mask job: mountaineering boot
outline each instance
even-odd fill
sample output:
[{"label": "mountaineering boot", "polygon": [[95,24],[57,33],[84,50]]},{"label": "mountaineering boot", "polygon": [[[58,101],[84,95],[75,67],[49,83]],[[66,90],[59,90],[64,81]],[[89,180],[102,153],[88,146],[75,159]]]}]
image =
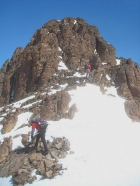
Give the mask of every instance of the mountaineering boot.
[{"label": "mountaineering boot", "polygon": [[45,150],[43,153],[43,155],[47,155],[48,154],[48,150]]},{"label": "mountaineering boot", "polygon": [[34,146],[33,145],[32,150],[35,151],[37,152],[35,153],[40,152],[38,151],[36,146]]}]

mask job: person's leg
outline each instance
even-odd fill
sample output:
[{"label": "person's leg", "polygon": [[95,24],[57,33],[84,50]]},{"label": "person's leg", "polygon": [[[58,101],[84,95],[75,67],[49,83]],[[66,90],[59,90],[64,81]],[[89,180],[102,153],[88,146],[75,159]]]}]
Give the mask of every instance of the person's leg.
[{"label": "person's leg", "polygon": [[37,134],[36,139],[35,147],[37,148],[40,137],[41,137],[40,134]]},{"label": "person's leg", "polygon": [[45,133],[41,133],[40,136],[41,134],[41,139],[43,143],[45,151],[48,151],[47,144],[45,138]]},{"label": "person's leg", "polygon": [[89,78],[90,76],[90,71],[89,69],[88,76]]},{"label": "person's leg", "polygon": [[88,78],[88,68],[86,71],[86,78]]},{"label": "person's leg", "polygon": [[91,70],[87,69],[87,73],[86,78],[90,77],[89,76],[90,71]]}]

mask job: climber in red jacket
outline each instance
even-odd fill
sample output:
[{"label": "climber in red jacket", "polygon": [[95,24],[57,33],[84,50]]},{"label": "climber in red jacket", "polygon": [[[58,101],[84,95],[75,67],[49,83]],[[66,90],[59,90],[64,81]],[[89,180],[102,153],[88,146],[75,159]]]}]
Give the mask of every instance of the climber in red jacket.
[{"label": "climber in red jacket", "polygon": [[44,126],[44,128],[40,126],[42,125],[38,124],[44,120],[39,119],[41,120],[36,121],[38,120],[33,120],[31,123],[32,128],[31,135],[31,139],[33,140],[34,133],[35,129],[38,131],[36,136],[36,140],[35,147],[37,149],[38,144],[40,137],[42,141],[44,146],[45,152],[43,153],[48,154],[47,144],[45,138],[46,129]]},{"label": "climber in red jacket", "polygon": [[90,76],[91,66],[89,62],[85,67],[86,73],[86,78],[88,78]]}]

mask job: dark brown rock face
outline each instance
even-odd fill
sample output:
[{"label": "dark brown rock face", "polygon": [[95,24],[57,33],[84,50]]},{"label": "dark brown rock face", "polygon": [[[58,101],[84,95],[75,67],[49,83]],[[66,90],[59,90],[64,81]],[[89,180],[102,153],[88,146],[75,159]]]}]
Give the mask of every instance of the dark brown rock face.
[{"label": "dark brown rock face", "polygon": [[72,70],[83,67],[84,64],[90,61],[96,68],[102,64],[99,63],[106,61],[107,65],[114,66],[116,62],[115,59],[115,50],[112,45],[108,44],[100,35],[97,28],[86,23],[83,19],[66,18],[61,21],[54,20],[47,22],[49,23],[44,24],[42,28],[37,30],[25,48],[26,49],[18,48],[16,49],[10,61],[6,61],[1,70],[0,75],[1,79],[0,86],[0,91],[1,95],[0,100],[0,105],[2,106],[12,100],[16,101],[22,98],[26,97],[29,92],[37,91],[39,89],[48,85],[51,79],[57,71],[58,65],[61,60],[63,60],[67,67]]},{"label": "dark brown rock face", "polygon": [[111,69],[111,73],[114,81],[115,83],[115,85],[118,89],[118,94],[123,97],[127,99],[138,98],[140,97],[140,70],[137,64],[131,61],[133,60],[129,59],[127,60],[122,60],[121,66],[120,64],[118,68],[115,68]]},{"label": "dark brown rock face", "polygon": [[21,54],[23,50],[20,46],[19,48],[16,49],[10,61],[7,60],[2,67],[0,71],[0,96],[1,94],[0,101],[0,105],[2,106],[8,103],[9,103],[10,97],[10,91],[11,93],[13,79],[14,73],[21,65],[21,59],[20,61],[21,55]]}]

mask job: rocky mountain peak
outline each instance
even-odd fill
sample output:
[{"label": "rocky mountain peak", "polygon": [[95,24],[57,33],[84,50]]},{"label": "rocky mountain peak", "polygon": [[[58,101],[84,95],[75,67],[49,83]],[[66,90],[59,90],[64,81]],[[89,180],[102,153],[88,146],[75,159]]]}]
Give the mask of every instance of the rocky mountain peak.
[{"label": "rocky mountain peak", "polygon": [[[30,41],[24,49],[20,47],[16,49],[10,61],[5,62],[0,72],[0,106],[3,106],[26,97],[33,92],[44,90],[45,88],[49,89],[50,87],[68,83],[68,86],[75,86],[77,78],[72,77],[77,72],[83,75],[84,73],[84,65],[88,62],[90,62],[92,69],[91,76],[88,82],[98,85],[103,93],[105,92],[105,86],[115,86],[119,95],[127,100],[126,108],[129,104],[130,99],[134,104],[139,104],[140,90],[139,82],[140,80],[140,71],[138,65],[130,59],[121,58],[116,60],[116,49],[112,45],[107,43],[101,36],[96,26],[91,26],[82,19],[78,18],[67,17],[61,20],[52,20],[44,24],[41,28],[36,31]],[[61,62],[65,64],[68,70],[58,70]],[[84,84],[84,78],[80,78],[80,84]],[[134,114],[130,114],[130,109],[127,108],[127,112],[129,116]],[[138,121],[140,116],[138,116]]]}]

